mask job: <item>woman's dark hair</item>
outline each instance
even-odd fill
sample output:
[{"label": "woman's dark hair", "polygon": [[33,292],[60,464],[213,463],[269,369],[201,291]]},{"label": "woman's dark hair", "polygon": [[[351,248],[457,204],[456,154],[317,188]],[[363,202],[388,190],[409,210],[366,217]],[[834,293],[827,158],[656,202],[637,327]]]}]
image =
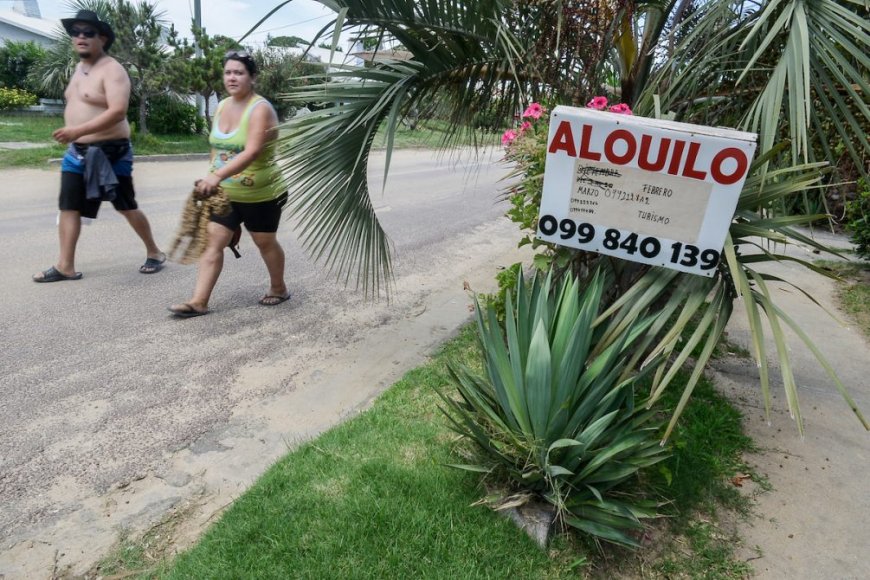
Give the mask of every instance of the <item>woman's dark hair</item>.
[{"label": "woman's dark hair", "polygon": [[227,61],[232,60],[240,62],[244,65],[249,74],[253,77],[257,75],[257,65],[252,55],[246,51],[242,50],[230,50],[224,55],[223,64],[225,65]]}]

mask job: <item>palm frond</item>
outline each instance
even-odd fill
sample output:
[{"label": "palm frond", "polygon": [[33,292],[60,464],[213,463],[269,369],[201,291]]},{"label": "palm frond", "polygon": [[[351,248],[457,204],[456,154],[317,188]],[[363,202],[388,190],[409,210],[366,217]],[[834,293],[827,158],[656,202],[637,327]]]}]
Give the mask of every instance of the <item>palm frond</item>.
[{"label": "palm frond", "polygon": [[373,139],[383,124],[387,129],[386,172],[389,168],[393,134],[403,116],[415,107],[443,105],[451,124],[443,144],[450,145],[481,111],[497,110],[503,117],[512,114],[520,104],[523,84],[517,81],[518,42],[494,17],[510,3],[491,0],[477,4],[472,11],[464,1],[436,0],[428,2],[328,2],[341,13],[335,23],[346,29],[375,28],[413,54],[412,61],[379,61],[363,68],[347,68],[327,72],[326,81],[288,93],[287,98],[299,103],[318,103],[326,108],[283,125],[277,158],[290,187],[289,208],[298,222],[304,245],[316,259],[322,259],[345,283],[354,280],[369,295],[388,293],[391,270],[389,241],[372,208],[366,177],[366,167]]},{"label": "palm frond", "polygon": [[705,3],[691,24],[690,32],[674,53],[672,60],[664,63],[643,96],[638,110],[643,114],[650,114],[654,108],[653,95],[658,94],[664,109],[677,111],[685,116],[694,105],[706,98],[710,104],[717,95],[729,95],[728,100],[719,100],[706,113],[730,114],[743,128],[760,133],[760,150],[769,150],[780,140],[787,138],[791,144],[789,164],[798,165],[815,160],[814,147],[828,151],[830,132],[818,130],[822,124],[830,126],[860,171],[865,173],[870,144],[866,135],[870,127],[869,80],[866,73],[870,65],[870,25],[865,4],[852,0],[780,0],[763,4],[758,11],[741,10],[741,3],[719,2]]},{"label": "palm frond", "polygon": [[[790,226],[812,222],[812,216],[767,217],[770,206],[780,197],[799,194],[805,186],[817,183],[822,177],[813,163],[774,172],[764,172],[765,155],[761,155],[754,165],[738,203],[738,211],[725,245],[724,260],[714,279],[702,279],[686,274],[675,275],[657,268],[652,269],[621,298],[622,302],[652,308],[665,294],[649,293],[650,288],[662,287],[659,279],[667,280],[672,300],[678,297],[682,305],[681,313],[669,319],[670,328],[650,351],[650,356],[666,355],[668,360],[656,373],[650,405],[658,399],[679,367],[685,363],[700,344],[705,345],[694,357],[694,369],[666,433],[669,434],[719,340],[732,313],[734,298],[741,297],[745,308],[752,341],[752,353],[758,365],[766,413],[770,413],[770,381],[765,333],[760,312],[767,318],[790,412],[799,430],[803,432],[798,392],[793,373],[790,354],[781,322],[792,328],[808,346],[819,362],[829,373],[848,405],[865,428],[869,425],[835,372],[804,332],[777,306],[767,282],[780,279],[757,269],[765,264],[781,261],[797,262],[822,275],[833,277],[830,272],[784,253],[785,246],[798,244],[832,254],[839,254]],[[677,340],[687,330],[690,318],[698,319],[695,329],[677,351]],[[771,242],[781,246],[780,251],[769,247]],[[769,195],[772,188],[778,192],[776,196]]]}]

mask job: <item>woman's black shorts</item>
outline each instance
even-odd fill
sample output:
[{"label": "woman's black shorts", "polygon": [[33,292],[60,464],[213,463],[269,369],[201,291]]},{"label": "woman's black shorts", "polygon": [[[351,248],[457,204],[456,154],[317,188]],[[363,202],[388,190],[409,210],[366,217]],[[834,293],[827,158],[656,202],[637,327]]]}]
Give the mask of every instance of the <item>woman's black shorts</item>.
[{"label": "woman's black shorts", "polygon": [[232,230],[237,229],[242,223],[249,232],[268,233],[277,233],[283,207],[287,199],[287,192],[277,198],[263,202],[247,203],[230,201],[231,211],[225,215],[212,215],[210,220]]}]

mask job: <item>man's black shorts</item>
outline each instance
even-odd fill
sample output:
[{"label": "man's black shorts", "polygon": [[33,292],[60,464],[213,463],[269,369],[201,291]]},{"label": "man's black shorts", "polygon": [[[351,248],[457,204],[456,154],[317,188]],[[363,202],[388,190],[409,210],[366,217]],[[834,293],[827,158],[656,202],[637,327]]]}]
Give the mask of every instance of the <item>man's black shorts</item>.
[{"label": "man's black shorts", "polygon": [[[59,204],[59,210],[71,210],[80,212],[82,217],[91,218],[96,218],[101,204],[101,200],[86,200],[86,189],[83,174],[62,171]],[[125,211],[139,209],[135,197],[132,176],[117,176],[118,184],[116,191],[116,198],[111,202],[117,211]]]},{"label": "man's black shorts", "polygon": [[230,202],[231,210],[228,214],[222,216],[212,215],[211,220],[231,230],[236,230],[243,222],[248,232],[267,233],[273,233],[277,232],[283,207],[287,199],[287,192],[279,197],[269,201],[253,203]]},{"label": "man's black shorts", "polygon": [[133,150],[129,139],[114,139],[90,144],[73,143],[68,148],[62,161],[61,170],[61,184],[59,200],[59,209],[77,211],[85,218],[96,218],[100,207],[100,200],[87,200],[84,176],[84,160],[88,147],[96,146],[103,150],[119,182],[116,191],[116,198],[111,202],[117,211],[138,210],[132,178]]}]

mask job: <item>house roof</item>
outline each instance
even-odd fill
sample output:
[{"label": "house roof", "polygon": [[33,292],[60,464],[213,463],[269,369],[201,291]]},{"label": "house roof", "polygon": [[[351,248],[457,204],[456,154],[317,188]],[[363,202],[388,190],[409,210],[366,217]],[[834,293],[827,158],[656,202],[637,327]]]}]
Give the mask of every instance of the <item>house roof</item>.
[{"label": "house roof", "polygon": [[55,35],[60,29],[60,25],[59,21],[27,16],[18,12],[10,10],[0,11],[0,22],[7,24],[49,39],[54,39]]},{"label": "house roof", "polygon": [[398,50],[386,49],[388,50],[368,51],[362,51],[352,52],[351,55],[360,58],[366,62],[399,61],[413,60],[413,53],[403,50]]}]

